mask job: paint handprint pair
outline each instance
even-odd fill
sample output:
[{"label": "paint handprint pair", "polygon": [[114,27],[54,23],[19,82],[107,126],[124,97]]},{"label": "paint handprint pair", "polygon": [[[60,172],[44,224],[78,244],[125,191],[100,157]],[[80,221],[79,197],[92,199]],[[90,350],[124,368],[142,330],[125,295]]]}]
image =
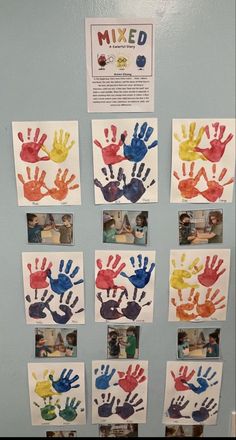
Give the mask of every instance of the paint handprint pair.
[{"label": "paint handprint pair", "polygon": [[96,389],[105,390],[109,388],[114,386],[118,386],[124,391],[129,393],[134,391],[137,387],[147,379],[145,375],[145,369],[138,364],[135,365],[131,364],[128,367],[126,371],[121,371],[114,368],[111,369],[109,364],[107,365],[102,364],[100,369],[98,368],[94,369],[95,381],[95,385]]},{"label": "paint handprint pair", "polygon": [[[140,411],[144,411],[144,406],[140,406],[143,404],[143,399],[141,398],[138,399],[139,396],[137,392],[132,396],[130,392],[121,402],[121,399],[114,397],[116,396],[111,397],[111,393],[106,394],[102,393],[99,400],[96,398],[94,402],[98,409],[97,410],[99,418],[104,419],[114,416],[119,416],[121,419],[126,420],[133,416],[136,413]],[[116,405],[115,403],[116,400]]]},{"label": "paint handprint pair", "polygon": [[[186,400],[184,396],[180,396],[176,398],[173,398],[167,411],[167,416],[172,419],[178,420],[178,419],[192,419],[194,422],[201,423],[207,422],[209,418],[217,415],[218,411],[217,409],[218,405],[214,398],[206,398],[201,402],[195,402],[194,408],[189,415],[184,415],[183,413],[189,403],[189,400]],[[210,419],[208,424],[216,424],[214,422],[210,423]],[[183,420],[181,420],[180,423],[183,423]]]},{"label": "paint handprint pair", "polygon": [[212,367],[209,367],[204,370],[202,365],[198,368],[197,375],[195,368],[188,372],[188,366],[181,365],[179,369],[178,375],[175,374],[173,370],[171,370],[171,375],[173,379],[174,383],[175,390],[183,392],[184,391],[190,390],[199,395],[205,392],[209,387],[213,387],[218,384],[218,380],[215,380],[216,372]]}]

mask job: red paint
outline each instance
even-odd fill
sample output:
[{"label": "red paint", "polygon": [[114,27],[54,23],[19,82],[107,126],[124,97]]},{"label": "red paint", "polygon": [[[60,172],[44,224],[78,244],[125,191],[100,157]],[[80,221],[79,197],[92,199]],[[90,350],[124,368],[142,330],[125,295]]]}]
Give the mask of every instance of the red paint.
[{"label": "red paint", "polygon": [[37,257],[35,260],[35,272],[32,272],[32,268],[31,263],[27,264],[28,269],[30,272],[30,287],[33,289],[40,289],[47,288],[50,284],[46,281],[48,273],[52,266],[52,262],[50,262],[45,270],[47,260],[44,256],[40,270],[38,270],[38,266],[39,260]]},{"label": "red paint", "polygon": [[[210,142],[210,147],[203,148],[197,147],[194,150],[194,151],[202,153],[204,157],[208,160],[212,162],[219,162],[221,159],[225,151],[226,146],[230,142],[233,137],[233,135],[231,132],[225,140],[226,141],[222,141],[222,138],[225,131],[226,126],[220,126],[220,131],[219,136],[220,137],[216,138],[218,130],[219,124],[218,122],[214,124],[212,124],[215,129],[215,132],[214,137]],[[205,129],[208,138],[210,138],[209,129],[208,125]]]},{"label": "red paint", "polygon": [[[203,167],[199,170],[196,176],[194,178],[194,168],[195,164],[193,161],[190,166],[189,177],[190,178],[180,180],[180,177],[179,177],[177,172],[175,170],[173,173],[174,177],[178,180],[179,180],[178,188],[180,192],[182,197],[187,199],[191,199],[199,195],[200,191],[196,188],[196,186],[200,179],[203,174]],[[186,176],[186,172],[185,163],[183,163],[182,166],[182,172],[183,176]]]},{"label": "red paint", "polygon": [[[49,156],[47,156],[39,157],[39,152],[48,136],[44,133],[40,139],[38,142],[38,140],[40,129],[36,127],[34,138],[34,140],[30,142],[24,142],[24,140],[22,132],[18,132],[18,137],[19,139],[22,143],[20,155],[21,159],[26,162],[33,163],[44,160],[49,160]],[[27,136],[28,140],[30,140],[31,130],[31,128],[28,128],[27,132]]]},{"label": "red paint", "polygon": [[[44,182],[45,177],[47,173],[43,170],[40,177],[38,179],[39,171],[39,167],[36,166],[35,171],[34,179],[31,180],[31,171],[29,167],[26,168],[28,180],[30,181],[26,182],[25,181],[22,175],[23,174],[17,174],[18,178],[21,182],[23,185],[23,190],[24,196],[27,200],[32,201],[38,201],[49,194],[48,189]],[[47,192],[43,194],[42,190],[43,188],[47,190]]]},{"label": "red paint", "polygon": [[114,283],[114,279],[119,275],[126,265],[125,263],[122,263],[117,270],[115,270],[121,259],[120,255],[116,255],[116,257],[111,269],[108,268],[110,264],[114,257],[111,254],[108,259],[107,265],[107,269],[102,269],[103,265],[102,266],[102,262],[99,258],[97,261],[97,266],[99,269],[96,279],[96,287],[103,290],[108,290],[112,289],[115,291],[118,289],[123,289],[124,291],[125,287],[123,286],[118,286]]},{"label": "red paint", "polygon": [[174,371],[171,370],[171,376],[173,377],[175,384],[175,389],[178,391],[184,391],[189,389],[189,386],[185,383],[183,382],[188,382],[192,378],[195,373],[195,370],[192,370],[188,375],[188,367],[186,366],[181,366],[179,370],[179,376],[176,377]]},{"label": "red paint", "polygon": [[127,369],[126,373],[118,371],[118,374],[120,378],[118,382],[119,385],[124,391],[128,393],[133,391],[139,384],[144,382],[146,380],[146,376],[143,375],[145,369],[141,368],[139,364],[137,364],[133,373],[132,372],[132,365],[129,365],[128,369]]},{"label": "red paint", "polygon": [[53,199],[61,201],[65,199],[67,197],[69,190],[73,190],[78,188],[79,187],[78,183],[71,186],[69,186],[70,184],[76,177],[73,173],[70,178],[67,181],[66,178],[69,171],[66,167],[62,175],[62,171],[60,168],[58,171],[54,183],[56,187],[54,187],[49,190],[49,194]]},{"label": "red paint", "polygon": [[223,262],[223,259],[219,259],[218,264],[215,266],[218,256],[214,254],[211,264],[210,263],[210,256],[207,256],[206,259],[205,267],[203,273],[198,275],[198,279],[201,284],[207,287],[209,287],[213,286],[218,279],[226,270],[227,269],[224,269],[219,272],[218,273],[219,269]]},{"label": "red paint", "polygon": [[[96,139],[94,140],[94,144],[99,147],[102,151],[102,155],[104,163],[107,165],[112,165],[120,162],[124,160],[127,160],[124,156],[117,154],[120,149],[120,148],[124,143],[124,141],[127,136],[127,131],[125,131],[121,134],[120,139],[116,144],[117,127],[113,125],[111,125],[111,127],[112,137],[109,145],[104,147],[102,146],[101,142]],[[108,137],[108,130],[106,127],[104,130],[105,137],[107,142],[109,142]]]}]

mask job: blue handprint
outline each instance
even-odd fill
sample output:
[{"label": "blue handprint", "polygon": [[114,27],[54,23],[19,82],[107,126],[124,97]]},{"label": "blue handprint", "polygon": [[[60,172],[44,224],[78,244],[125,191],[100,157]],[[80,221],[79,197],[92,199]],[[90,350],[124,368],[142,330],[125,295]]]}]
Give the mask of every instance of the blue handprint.
[{"label": "blue handprint", "polygon": [[[136,162],[140,162],[145,156],[148,150],[157,146],[158,142],[157,140],[153,141],[148,147],[146,144],[152,134],[154,129],[152,127],[148,126],[147,121],[143,123],[140,129],[139,134],[137,133],[138,131],[139,126],[138,122],[137,122],[134,129],[133,137],[131,141],[131,145],[127,145],[124,143],[124,156],[130,161]],[[125,137],[123,140],[121,134],[121,138],[124,142],[125,141]]]},{"label": "blue handprint", "polygon": [[206,398],[200,405],[200,409],[197,409],[198,403],[197,404],[196,402],[194,407],[197,408],[192,412],[192,416],[193,420],[200,423],[208,419],[209,417],[214,415],[217,414],[218,410],[215,410],[212,414],[211,412],[217,407],[217,403],[214,403],[214,398],[210,399]]},{"label": "blue handprint", "polygon": [[[124,277],[129,279],[129,280],[133,285],[135,287],[139,289],[140,288],[144,288],[149,282],[151,275],[152,272],[155,266],[155,263],[152,263],[150,267],[149,271],[147,271],[148,259],[148,257],[144,257],[143,266],[142,268],[142,256],[140,253],[137,257],[138,259],[139,269],[134,270],[135,274],[131,276],[128,276],[125,272],[121,272],[121,274],[120,275]],[[134,257],[130,257],[130,261],[133,267],[135,267],[135,261]]]},{"label": "blue handprint", "polygon": [[72,388],[76,388],[80,387],[80,384],[77,384],[73,386],[71,385],[80,377],[77,375],[75,375],[71,380],[70,377],[73,371],[71,368],[66,374],[66,369],[63,369],[62,374],[61,372],[60,378],[56,381],[55,382],[52,374],[49,375],[49,379],[51,380],[53,388],[59,393],[63,393],[68,391],[72,389]]},{"label": "blue handprint", "polygon": [[[103,364],[101,367],[101,375],[96,378],[95,383],[96,388],[104,390],[110,387],[110,381],[116,371],[117,370],[113,368],[110,374],[108,374],[110,366],[111,365],[107,365],[105,369],[105,367]],[[94,374],[97,375],[99,371],[98,367],[94,370]]]},{"label": "blue handprint", "polygon": [[71,280],[72,279],[76,276],[80,269],[77,265],[69,275],[73,261],[72,260],[68,260],[68,261],[65,268],[65,273],[62,273],[64,266],[64,260],[61,260],[59,266],[59,271],[58,278],[53,279],[52,276],[51,270],[48,270],[48,275],[50,282],[51,289],[56,293],[60,295],[61,295],[74,286],[83,283],[84,281],[85,280],[81,279],[73,283]]},{"label": "blue handprint", "polygon": [[219,382],[217,381],[213,382],[215,383],[210,383],[210,382],[216,375],[217,374],[216,371],[209,377],[208,377],[212,369],[210,366],[206,371],[204,375],[202,372],[202,366],[200,366],[200,367],[198,370],[197,377],[197,381],[199,385],[199,386],[196,387],[194,384],[187,382],[186,382],[189,387],[194,393],[199,394],[200,394],[206,391],[209,386],[213,386],[217,384]]},{"label": "blue handprint", "polygon": [[101,394],[102,402],[99,406],[98,403],[98,399],[94,399],[94,403],[98,406],[98,413],[99,417],[105,418],[112,416],[113,412],[112,413],[114,403],[115,401],[115,397],[114,395],[111,400],[111,394],[112,393],[108,393],[107,401],[105,403],[106,394],[102,393],[104,394]]}]

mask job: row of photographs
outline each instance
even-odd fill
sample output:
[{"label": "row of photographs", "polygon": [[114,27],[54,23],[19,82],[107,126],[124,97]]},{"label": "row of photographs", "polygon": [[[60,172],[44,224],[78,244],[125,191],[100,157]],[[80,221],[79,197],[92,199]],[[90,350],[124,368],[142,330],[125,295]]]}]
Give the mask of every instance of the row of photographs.
[{"label": "row of photographs", "polygon": [[[110,243],[140,245],[148,245],[148,211],[107,210],[104,210],[102,220],[103,228],[103,243]],[[180,245],[213,244],[223,242],[223,210],[201,210],[179,211],[178,216],[178,232]],[[74,226],[73,213],[26,213],[27,227],[28,244],[74,245]]]},{"label": "row of photographs", "polygon": [[[156,118],[139,118],[135,119],[110,119],[92,120],[92,138],[91,143],[93,151],[95,204],[130,203],[153,203],[158,201],[159,184],[158,167],[158,123]],[[24,122],[12,122],[13,143],[18,201],[19,206],[81,205],[81,187],[78,121],[26,121]],[[172,161],[170,202],[175,203],[211,203],[232,202],[235,171],[235,119],[173,119],[172,130]]]}]

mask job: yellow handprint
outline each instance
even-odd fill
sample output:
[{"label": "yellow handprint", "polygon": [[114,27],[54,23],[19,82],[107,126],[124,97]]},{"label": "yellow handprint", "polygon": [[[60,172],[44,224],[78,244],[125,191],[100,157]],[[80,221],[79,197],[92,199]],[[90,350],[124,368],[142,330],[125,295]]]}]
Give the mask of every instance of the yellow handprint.
[{"label": "yellow handprint", "polygon": [[[192,263],[188,266],[188,270],[180,269],[176,269],[176,261],[172,259],[172,264],[174,268],[173,272],[172,272],[170,280],[170,284],[172,288],[180,290],[186,288],[195,288],[199,287],[199,284],[192,284],[185,282],[184,278],[190,278],[201,271],[203,267],[203,265],[197,266],[200,260],[199,258],[195,258]],[[181,265],[182,267],[185,260],[186,255],[182,253],[181,260]]]},{"label": "yellow handprint", "polygon": [[70,135],[67,131],[64,136],[64,142],[63,139],[63,131],[64,130],[60,129],[59,140],[57,131],[54,132],[53,148],[49,153],[48,149],[44,146],[43,145],[42,150],[46,152],[52,161],[57,162],[55,163],[60,163],[65,161],[68,155],[69,151],[73,146],[75,143],[75,141],[72,141],[70,145],[68,147],[67,145]]},{"label": "yellow handprint", "polygon": [[[48,376],[48,370],[45,370],[43,373],[43,379],[45,380],[39,381],[38,380],[36,375],[33,371],[32,375],[33,377],[36,381],[35,390],[34,390],[36,394],[40,397],[45,398],[50,397],[54,395],[58,395],[60,393],[55,392],[52,388],[52,384],[50,380],[49,381],[49,376],[46,380],[46,376]],[[52,371],[51,370],[50,374],[54,374],[56,372]]]},{"label": "yellow handprint", "polygon": [[174,136],[177,141],[180,142],[179,147],[179,156],[181,160],[187,161],[191,161],[199,159],[206,160],[206,159],[202,154],[195,151],[195,149],[200,143],[205,130],[204,126],[200,128],[197,136],[194,140],[194,134],[196,126],[196,122],[192,122],[190,125],[189,130],[189,138],[187,139],[186,127],[183,123],[181,126],[182,130],[182,136],[184,140],[183,139],[181,143],[181,140],[177,133],[174,133]]}]

